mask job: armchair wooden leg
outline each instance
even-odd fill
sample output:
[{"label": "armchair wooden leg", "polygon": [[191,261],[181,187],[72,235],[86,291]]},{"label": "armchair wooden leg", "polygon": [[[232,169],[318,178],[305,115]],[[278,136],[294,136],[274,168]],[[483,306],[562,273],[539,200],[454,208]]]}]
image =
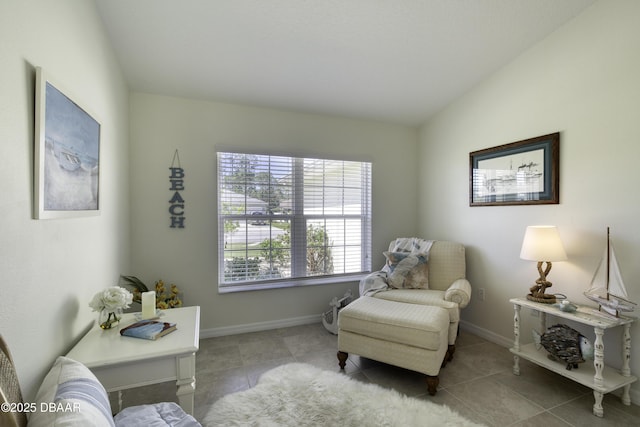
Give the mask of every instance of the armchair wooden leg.
[{"label": "armchair wooden leg", "polygon": [[447,355],[447,361],[452,361],[454,353],[455,353],[455,345],[450,345],[448,346]]},{"label": "armchair wooden leg", "polygon": [[348,357],[348,353],[342,352],[343,351],[338,351],[337,353],[337,357],[339,361],[339,365],[341,369],[344,369],[345,367],[346,361]]},{"label": "armchair wooden leg", "polygon": [[439,377],[437,376],[433,376],[427,375],[426,378],[427,386],[429,395],[434,396],[435,396],[437,392],[437,388],[439,384]]},{"label": "armchair wooden leg", "polygon": [[447,364],[449,362],[453,359],[453,354],[455,351],[455,345],[449,345],[443,359],[441,366],[441,368],[444,368]]}]

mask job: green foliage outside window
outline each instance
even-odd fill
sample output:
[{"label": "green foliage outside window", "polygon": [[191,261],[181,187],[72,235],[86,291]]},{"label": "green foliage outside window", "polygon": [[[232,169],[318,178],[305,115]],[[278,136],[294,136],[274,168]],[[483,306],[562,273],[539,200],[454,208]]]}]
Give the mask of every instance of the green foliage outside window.
[{"label": "green foliage outside window", "polygon": [[[310,275],[333,274],[333,257],[331,247],[327,233],[324,228],[315,226],[312,224],[307,227],[307,250],[306,259],[307,273]],[[285,233],[273,239],[265,239],[260,244],[261,254],[270,265],[277,269],[285,269],[290,265],[291,257],[291,239],[289,229]]]}]

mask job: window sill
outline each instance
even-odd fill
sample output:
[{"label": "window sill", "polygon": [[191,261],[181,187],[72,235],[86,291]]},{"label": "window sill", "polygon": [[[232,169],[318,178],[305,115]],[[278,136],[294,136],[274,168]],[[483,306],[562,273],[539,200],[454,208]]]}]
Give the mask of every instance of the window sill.
[{"label": "window sill", "polygon": [[359,274],[335,276],[318,278],[304,278],[294,279],[283,281],[255,283],[257,284],[246,283],[234,285],[218,285],[218,294],[253,291],[310,286],[334,284],[353,282],[358,282],[370,273],[357,273]]}]

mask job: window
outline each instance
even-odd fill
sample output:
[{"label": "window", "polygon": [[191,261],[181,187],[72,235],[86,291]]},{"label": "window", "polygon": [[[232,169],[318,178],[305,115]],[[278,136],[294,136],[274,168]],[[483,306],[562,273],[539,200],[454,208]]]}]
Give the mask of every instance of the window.
[{"label": "window", "polygon": [[370,253],[371,241],[371,164],[366,162],[290,157],[261,154],[218,152],[218,156],[219,290],[230,291],[334,282],[342,278],[353,280],[371,269]]}]

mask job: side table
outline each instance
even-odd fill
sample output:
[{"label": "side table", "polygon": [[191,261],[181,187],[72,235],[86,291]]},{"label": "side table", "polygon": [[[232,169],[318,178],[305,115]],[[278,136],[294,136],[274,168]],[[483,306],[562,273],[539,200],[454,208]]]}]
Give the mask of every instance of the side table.
[{"label": "side table", "polygon": [[[637,319],[630,317],[623,317],[615,318],[595,313],[593,307],[579,306],[576,312],[565,312],[550,304],[537,303],[523,298],[515,298],[510,300],[514,307],[514,346],[510,350],[514,355],[514,364],[513,371],[515,375],[520,375],[519,358],[523,358],[592,389],[595,400],[593,407],[593,414],[599,417],[604,417],[604,410],[602,406],[603,395],[620,388],[624,388],[621,399],[623,404],[630,405],[630,385],[637,380],[636,376],[631,375],[630,368],[631,341],[630,326]],[[535,344],[520,345],[520,312],[522,306],[539,312],[539,334],[545,333],[546,327],[546,314],[573,321],[593,327],[595,335],[594,350],[594,362],[592,367],[587,363],[582,364],[579,369],[567,370],[565,364],[550,360],[547,351],[543,348],[537,350]],[[622,362],[622,367],[620,371],[605,365],[604,360],[604,344],[603,339],[606,329],[623,326],[623,340],[621,348]]]},{"label": "side table", "polygon": [[[148,340],[121,336],[119,330],[137,321],[133,312],[125,314],[117,327],[109,330],[103,330],[96,324],[76,345],[66,356],[82,363],[92,371],[108,392],[119,391],[131,388],[169,381],[176,381],[178,402],[185,412],[192,414],[194,410],[195,378],[195,353],[199,350],[200,306],[166,309],[160,320],[177,323],[177,330],[156,340]],[[119,405],[123,405],[120,396]]]}]

